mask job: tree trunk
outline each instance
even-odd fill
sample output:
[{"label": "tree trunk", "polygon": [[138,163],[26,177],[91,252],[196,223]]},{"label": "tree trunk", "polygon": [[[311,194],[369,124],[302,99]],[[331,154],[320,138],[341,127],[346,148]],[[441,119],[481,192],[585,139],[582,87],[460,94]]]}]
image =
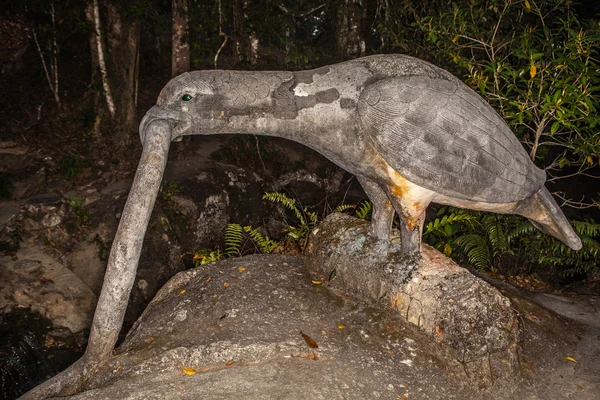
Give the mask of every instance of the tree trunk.
[{"label": "tree trunk", "polygon": [[249,4],[248,0],[234,0],[233,9],[233,30],[234,52],[234,58],[237,63],[247,63],[255,66],[258,62],[258,58],[259,40],[255,33],[250,29],[247,11]]},{"label": "tree trunk", "polygon": [[137,95],[137,85],[139,65],[139,41],[140,35],[139,20],[133,17],[124,17],[120,6],[110,3],[107,7],[107,36],[109,63],[108,62],[109,80],[112,85],[116,108],[115,121],[124,134],[121,143],[125,145],[129,144],[133,136],[137,136],[137,121],[136,117]]},{"label": "tree trunk", "polygon": [[[118,142],[123,146],[127,146],[137,134],[137,120],[136,116],[138,71],[139,67],[139,42],[140,34],[139,21],[136,17],[124,16],[122,8],[118,3],[112,4],[105,4],[99,0],[89,0],[86,9],[86,18],[91,27],[90,40],[90,45],[92,57],[92,85],[98,94],[95,99],[95,107],[96,115],[95,132],[100,133],[110,131],[115,131],[121,135]],[[101,101],[102,96],[105,101]]]},{"label": "tree trunk", "polygon": [[364,36],[364,26],[366,18],[366,0],[338,0],[337,6],[336,25],[335,31],[336,35],[335,51],[336,56],[341,61],[366,55],[366,46]]},{"label": "tree trunk", "polygon": [[189,45],[188,22],[189,0],[172,0],[172,70],[171,76],[174,77],[190,70],[190,50]]}]

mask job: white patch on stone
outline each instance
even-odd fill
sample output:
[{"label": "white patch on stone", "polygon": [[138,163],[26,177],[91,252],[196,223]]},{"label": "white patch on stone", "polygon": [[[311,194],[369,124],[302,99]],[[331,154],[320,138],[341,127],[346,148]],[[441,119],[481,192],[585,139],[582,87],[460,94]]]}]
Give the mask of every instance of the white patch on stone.
[{"label": "white patch on stone", "polygon": [[306,97],[310,95],[304,88],[307,85],[300,83],[302,84],[298,84],[294,89],[294,92],[295,96],[302,97]]},{"label": "white patch on stone", "polygon": [[148,282],[146,280],[142,279],[140,279],[137,284],[138,288],[139,289],[145,292],[148,287]]},{"label": "white patch on stone", "polygon": [[186,320],[187,318],[187,310],[183,309],[178,311],[174,318],[177,322],[181,322]]}]

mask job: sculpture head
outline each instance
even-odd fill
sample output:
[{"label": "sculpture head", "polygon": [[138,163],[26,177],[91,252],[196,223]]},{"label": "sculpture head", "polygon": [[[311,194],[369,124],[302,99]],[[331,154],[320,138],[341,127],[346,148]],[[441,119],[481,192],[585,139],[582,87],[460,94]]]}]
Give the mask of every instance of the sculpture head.
[{"label": "sculpture head", "polygon": [[202,116],[203,104],[210,103],[210,99],[214,98],[215,94],[209,85],[199,76],[200,72],[194,72],[190,73],[185,73],[172,79],[162,90],[158,97],[157,104],[150,109],[146,114],[140,124],[140,136],[143,143],[149,124],[158,119],[169,121],[172,128],[171,141],[183,135],[191,133],[195,120]]}]

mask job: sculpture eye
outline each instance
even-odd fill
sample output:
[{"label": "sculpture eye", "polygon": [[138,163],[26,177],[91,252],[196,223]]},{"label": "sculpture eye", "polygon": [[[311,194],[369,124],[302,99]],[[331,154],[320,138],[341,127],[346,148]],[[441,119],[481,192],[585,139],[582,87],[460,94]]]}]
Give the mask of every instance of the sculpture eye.
[{"label": "sculpture eye", "polygon": [[192,98],[192,96],[188,94],[184,94],[181,99],[181,100],[186,101],[190,101]]}]

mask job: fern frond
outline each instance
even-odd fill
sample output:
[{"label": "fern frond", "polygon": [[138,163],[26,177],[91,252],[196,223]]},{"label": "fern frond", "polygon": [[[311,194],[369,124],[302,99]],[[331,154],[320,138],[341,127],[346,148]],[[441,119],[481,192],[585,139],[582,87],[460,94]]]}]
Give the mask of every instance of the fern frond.
[{"label": "fern frond", "polygon": [[247,233],[253,243],[257,246],[261,253],[268,254],[272,252],[279,244],[279,242],[271,239],[267,236],[261,233],[258,228],[252,228],[251,226],[247,226],[243,228]]},{"label": "fern frond", "polygon": [[526,219],[522,219],[517,223],[515,227],[510,230],[506,235],[508,242],[511,243],[517,239],[522,237],[532,232],[536,231],[536,228],[532,225],[530,221]]},{"label": "fern frond", "polygon": [[286,208],[293,212],[302,225],[306,225],[306,221],[300,209],[296,204],[296,200],[289,197],[283,193],[279,192],[266,192],[262,198],[271,202],[276,203],[282,204]]},{"label": "fern frond", "polygon": [[469,213],[453,213],[449,215],[445,215],[441,218],[435,218],[435,220],[428,223],[425,230],[424,235],[426,235],[434,232],[439,233],[445,236],[451,236],[452,234],[446,226],[457,223],[462,224],[467,224],[471,226],[473,222],[477,221],[477,217]]},{"label": "fern frond", "polygon": [[243,239],[243,231],[241,225],[237,224],[228,224],[226,228],[225,235],[225,252],[228,257],[238,256],[241,255],[241,250]]},{"label": "fern frond", "polygon": [[333,213],[342,213],[350,209],[352,209],[356,208],[356,206],[351,204],[343,203],[339,205],[333,210]]},{"label": "fern frond", "polygon": [[593,237],[600,236],[600,223],[597,223],[592,219],[585,221],[572,221],[575,232],[581,236],[588,236]]},{"label": "fern frond", "polygon": [[311,229],[315,227],[318,223],[318,216],[316,212],[310,211],[309,211],[305,208],[304,210],[304,214],[307,215],[310,221],[310,223],[309,228]]},{"label": "fern frond", "polygon": [[491,265],[491,255],[485,238],[477,234],[468,234],[460,237],[455,240],[455,245],[461,248],[466,254],[470,263],[478,269],[488,269]]},{"label": "fern frond", "polygon": [[371,201],[365,200],[358,205],[355,211],[355,215],[360,219],[367,220],[371,220],[373,206]]},{"label": "fern frond", "polygon": [[493,255],[501,254],[506,252],[509,250],[507,237],[504,232],[502,225],[497,217],[493,215],[489,215],[488,217],[484,218],[484,227],[486,231],[489,241],[492,246],[492,251]]}]

